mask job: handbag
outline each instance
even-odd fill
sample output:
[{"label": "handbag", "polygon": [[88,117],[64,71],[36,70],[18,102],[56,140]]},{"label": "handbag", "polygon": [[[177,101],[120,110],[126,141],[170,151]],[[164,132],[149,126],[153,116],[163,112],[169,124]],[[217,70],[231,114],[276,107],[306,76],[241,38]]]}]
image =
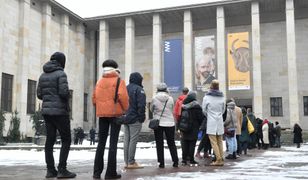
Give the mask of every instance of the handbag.
[{"label": "handbag", "polygon": [[159,125],[160,118],[161,118],[166,106],[168,99],[167,100],[164,105],[162,112],[159,119],[150,119],[149,126],[148,125],[149,128],[154,130],[158,129]]},{"label": "handbag", "polygon": [[254,127],[250,120],[248,116],[246,116],[247,118],[247,123],[248,133],[251,134],[255,131]]},{"label": "handbag", "polygon": [[[122,114],[121,116],[117,117],[115,117],[115,123],[119,125],[126,124],[126,114]],[[120,78],[118,78],[117,81],[115,94],[114,101],[115,106],[114,107],[114,113],[116,108],[116,103],[118,103],[118,91],[120,82]],[[122,109],[122,105],[120,103],[120,105]]]}]

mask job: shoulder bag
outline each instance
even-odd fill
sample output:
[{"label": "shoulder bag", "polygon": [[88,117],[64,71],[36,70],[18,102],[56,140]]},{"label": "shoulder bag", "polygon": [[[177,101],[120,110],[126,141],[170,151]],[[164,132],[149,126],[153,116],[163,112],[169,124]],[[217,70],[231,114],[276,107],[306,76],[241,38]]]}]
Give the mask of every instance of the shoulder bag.
[{"label": "shoulder bag", "polygon": [[149,128],[154,130],[158,129],[159,125],[160,118],[161,118],[166,106],[168,99],[167,100],[164,105],[162,112],[159,119],[150,119],[149,126],[148,125]]}]

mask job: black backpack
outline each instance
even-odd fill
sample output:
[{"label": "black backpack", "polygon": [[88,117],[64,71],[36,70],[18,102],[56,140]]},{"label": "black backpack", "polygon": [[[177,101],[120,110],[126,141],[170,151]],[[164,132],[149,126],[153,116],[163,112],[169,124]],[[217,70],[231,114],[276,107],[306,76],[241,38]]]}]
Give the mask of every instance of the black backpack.
[{"label": "black backpack", "polygon": [[193,124],[190,117],[190,113],[189,110],[185,109],[182,109],[181,115],[178,123],[178,129],[183,132],[188,132],[192,130],[193,128]]}]

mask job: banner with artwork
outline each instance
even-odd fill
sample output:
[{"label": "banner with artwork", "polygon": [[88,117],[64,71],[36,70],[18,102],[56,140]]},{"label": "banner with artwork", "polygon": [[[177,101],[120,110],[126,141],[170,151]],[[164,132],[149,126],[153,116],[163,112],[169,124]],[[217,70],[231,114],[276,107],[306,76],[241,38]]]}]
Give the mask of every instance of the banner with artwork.
[{"label": "banner with artwork", "polygon": [[195,37],[195,82],[196,90],[199,91],[208,91],[210,84],[212,80],[216,79],[216,70],[217,64],[216,60],[215,41],[215,36],[203,36],[199,37]]},{"label": "banner with artwork", "polygon": [[183,40],[181,39],[172,39],[164,41],[164,81],[167,85],[168,86],[168,90],[172,93],[176,93],[181,91],[183,84],[183,51],[182,53],[183,45]]},{"label": "banner with artwork", "polygon": [[249,33],[247,32],[242,32],[238,33],[232,33],[228,34],[228,84],[229,90],[249,90],[250,88],[250,74],[251,62],[249,48]]}]

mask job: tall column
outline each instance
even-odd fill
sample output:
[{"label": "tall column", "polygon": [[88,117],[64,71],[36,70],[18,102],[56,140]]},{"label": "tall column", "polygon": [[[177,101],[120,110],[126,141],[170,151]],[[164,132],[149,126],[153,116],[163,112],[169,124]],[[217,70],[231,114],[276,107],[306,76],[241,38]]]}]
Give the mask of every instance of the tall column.
[{"label": "tall column", "polygon": [[193,68],[192,63],[192,47],[193,39],[192,16],[190,11],[188,10],[187,9],[184,13],[184,86],[190,88],[188,89],[193,89],[193,76],[194,78],[192,71]]},{"label": "tall column", "polygon": [[159,14],[154,14],[153,17],[153,57],[152,61],[153,65],[152,64],[153,70],[152,69],[153,85],[153,96],[155,93],[157,84],[161,82],[162,78],[162,50],[161,46],[162,40],[162,28],[161,19]]},{"label": "tall column", "polygon": [[19,30],[18,53],[18,57],[16,78],[15,87],[15,106],[13,106],[13,112],[15,109],[18,111],[20,119],[21,119],[20,124],[20,131],[25,135],[27,129],[27,125],[29,121],[27,118],[26,114],[27,104],[27,92],[28,78],[27,80],[28,74],[28,61],[30,61],[29,54],[29,34],[30,28],[29,24],[30,20],[30,0],[21,0],[23,1],[19,1]]},{"label": "tall column", "polygon": [[103,72],[102,65],[105,60],[109,58],[109,24],[105,20],[101,20],[100,22],[99,31],[99,58],[97,66],[97,79],[98,79],[102,76]]},{"label": "tall column", "polygon": [[263,108],[262,95],[262,90],[261,69],[261,63],[260,42],[260,24],[259,19],[260,21],[259,12],[259,3],[257,2],[252,2],[251,7],[252,28],[252,52],[253,72],[253,106],[254,112],[257,118],[258,117],[263,118],[263,111],[262,106]]},{"label": "tall column", "polygon": [[[4,28],[0,28],[0,103],[1,101],[1,90],[2,80],[2,76],[3,58],[4,60],[3,55],[3,48],[4,50],[3,45],[4,45],[3,40],[3,30]],[[4,5],[0,6],[0,17],[3,17],[4,13]],[[0,26],[3,27],[4,23],[3,20],[5,18],[0,18]]]},{"label": "tall column", "polygon": [[294,7],[294,4],[293,0],[286,0],[286,26],[287,44],[287,48],[288,76],[289,97],[290,119],[290,125],[293,126],[294,124],[299,122],[299,107],[298,92],[297,73],[296,52],[295,31]]},{"label": "tall column", "polygon": [[134,54],[135,36],[135,28],[134,21],[131,17],[127,17],[126,19],[125,36],[125,79],[128,84],[129,80],[129,76],[133,70],[134,58]]},{"label": "tall column", "polygon": [[[61,17],[61,28],[60,32],[61,30],[60,39],[60,50],[64,53],[67,58],[69,54],[69,16],[67,14],[63,14]],[[66,63],[70,63],[68,62],[70,61],[66,62]]]},{"label": "tall column", "polygon": [[51,27],[51,15],[52,17],[51,6],[48,4],[50,3],[45,2],[42,6],[42,25],[41,44],[41,67],[43,67],[44,63],[46,63],[48,61],[51,54],[50,49],[51,35],[50,31]]},{"label": "tall column", "polygon": [[78,76],[78,83],[75,84],[77,85],[76,92],[77,97],[75,100],[77,101],[78,107],[77,105],[78,110],[76,111],[75,112],[78,121],[77,124],[82,127],[83,127],[84,117],[84,102],[85,82],[85,28],[82,23],[79,23],[77,26],[77,37],[78,57],[79,58],[77,68],[78,68],[77,71],[80,72],[81,72]]},{"label": "tall column", "polygon": [[218,79],[220,83],[220,90],[224,93],[222,94],[226,95],[226,63],[225,65],[226,61],[225,52],[226,51],[225,46],[225,23],[224,8],[222,7],[217,7],[217,15],[216,19],[217,23],[217,71]]}]

